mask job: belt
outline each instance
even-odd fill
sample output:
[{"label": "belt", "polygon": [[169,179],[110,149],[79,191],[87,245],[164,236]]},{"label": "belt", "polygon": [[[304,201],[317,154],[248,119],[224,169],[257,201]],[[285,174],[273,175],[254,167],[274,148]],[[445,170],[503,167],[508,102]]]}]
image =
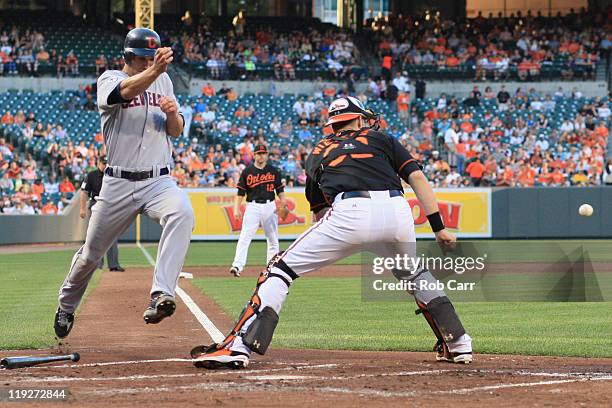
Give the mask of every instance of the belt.
[{"label": "belt", "polygon": [[272,201],[273,200],[247,200],[247,202],[251,202],[261,204],[266,204]]},{"label": "belt", "polygon": [[[369,191],[349,191],[351,192],[346,192],[342,193],[341,199],[356,198],[371,198]],[[403,195],[402,191],[398,190],[389,190],[389,197],[394,197],[403,196]]]},{"label": "belt", "polygon": [[[153,177],[153,170],[148,171],[135,172],[125,171],[121,171],[121,172],[119,177],[125,179],[132,181],[140,181],[148,179]],[[113,168],[108,166],[105,170],[105,174],[114,177],[118,177],[113,175]],[[161,176],[169,174],[169,169],[166,167],[160,169],[159,174]]]}]

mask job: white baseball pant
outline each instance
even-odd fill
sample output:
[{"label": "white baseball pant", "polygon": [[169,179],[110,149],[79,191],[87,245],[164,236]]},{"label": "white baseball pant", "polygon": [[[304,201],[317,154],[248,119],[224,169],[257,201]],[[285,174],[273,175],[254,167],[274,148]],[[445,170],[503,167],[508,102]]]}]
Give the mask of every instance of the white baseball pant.
[{"label": "white baseball pant", "polygon": [[[369,191],[371,198],[354,198],[342,199],[340,193],[335,199],[331,208],[323,218],[293,242],[281,256],[282,260],[299,276],[326,266],[357,252],[368,251],[384,257],[393,257],[397,254],[406,254],[411,257],[416,256],[416,237],[411,208],[403,196],[390,197],[389,191]],[[288,285],[279,279],[268,279],[259,286],[258,294],[261,300],[260,311],[269,306],[279,314],[288,293]],[[454,352],[471,351],[471,338],[466,334],[448,347]],[[444,291],[415,290],[413,295],[426,303],[433,298],[444,295]],[[251,350],[242,343],[242,336],[236,336],[229,349],[249,354]],[[272,267],[270,272],[282,276],[290,283],[293,279],[288,274],[276,267]],[[239,330],[244,333],[256,317],[252,316]]]},{"label": "white baseball pant", "polygon": [[260,226],[263,228],[267,241],[267,262],[275,255],[279,252],[278,229],[278,218],[275,201],[264,203],[247,202],[242,224],[242,228],[237,245],[235,256],[232,266],[238,268],[241,272],[244,268],[247,261],[248,250],[253,237]]}]

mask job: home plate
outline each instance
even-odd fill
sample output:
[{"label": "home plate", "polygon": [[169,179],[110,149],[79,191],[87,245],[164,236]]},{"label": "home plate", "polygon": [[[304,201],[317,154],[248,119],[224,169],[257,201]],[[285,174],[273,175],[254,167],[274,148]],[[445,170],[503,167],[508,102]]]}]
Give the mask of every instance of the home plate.
[{"label": "home plate", "polygon": [[179,276],[179,278],[192,279],[193,279],[193,275],[192,273],[182,272],[181,272]]}]

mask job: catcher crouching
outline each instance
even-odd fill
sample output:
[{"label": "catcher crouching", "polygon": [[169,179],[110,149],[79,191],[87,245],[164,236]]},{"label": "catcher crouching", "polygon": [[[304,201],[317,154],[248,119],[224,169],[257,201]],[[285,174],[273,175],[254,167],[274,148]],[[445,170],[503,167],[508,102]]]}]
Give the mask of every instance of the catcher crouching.
[{"label": "catcher crouching", "polygon": [[[221,343],[195,347],[191,353],[197,367],[209,368],[228,367],[239,368],[247,366],[252,353],[264,354],[270,343],[279,318],[279,314],[293,282],[301,276],[333,263],[356,252],[368,251],[384,257],[394,257],[398,254],[416,255],[414,222],[411,209],[405,198],[400,178],[410,185],[424,208],[437,241],[442,245],[449,245],[456,241],[456,237],[445,229],[434,193],[419,164],[395,138],[378,130],[378,115],[364,108],[360,101],[352,97],[344,97],[333,101],[329,108],[329,120],[326,125],[332,126],[333,134],[320,140],[308,158],[306,166],[307,176],[306,196],[318,221],[291,244],[286,251],[278,253],[259,276],[255,290],[231,331]],[[423,315],[437,338],[434,348],[437,360],[458,363],[469,363],[473,360],[471,340],[444,291],[439,289],[416,289],[409,292],[415,298],[419,313]],[[435,283],[436,279],[427,269],[407,271],[394,270],[395,276],[415,283],[415,288],[436,286],[419,283]]]}]

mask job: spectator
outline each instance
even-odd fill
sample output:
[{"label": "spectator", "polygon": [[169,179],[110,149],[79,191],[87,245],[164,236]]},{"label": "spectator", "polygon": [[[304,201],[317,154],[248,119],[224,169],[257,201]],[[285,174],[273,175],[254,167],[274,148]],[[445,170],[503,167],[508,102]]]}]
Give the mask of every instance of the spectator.
[{"label": "spectator", "polygon": [[220,132],[224,133],[228,133],[232,125],[223,115],[218,119],[220,119],[218,123],[217,124],[217,128]]},{"label": "spectator", "polygon": [[274,116],[269,126],[271,132],[275,135],[276,135],[280,132],[282,125],[277,116]]},{"label": "spectator", "polygon": [[198,113],[204,113],[207,109],[207,104],[205,103],[204,102],[202,98],[198,98],[196,103],[195,106],[195,112]]},{"label": "spectator", "polygon": [[477,187],[480,186],[481,181],[485,171],[485,167],[480,160],[480,157],[476,157],[474,161],[473,161],[467,166],[466,171],[470,178],[473,185]]},{"label": "spectator", "polygon": [[214,110],[210,110],[209,107],[206,107],[204,113],[202,114],[202,118],[205,124],[211,126],[212,126],[213,121],[214,122],[216,118],[216,114]]},{"label": "spectator", "polygon": [[45,191],[49,194],[55,194],[59,192],[60,185],[57,183],[56,178],[54,174],[51,174],[48,181],[44,183],[44,187]]},{"label": "spectator", "polygon": [[408,75],[406,71],[402,71],[404,72],[397,72],[395,77],[392,82],[394,86],[398,89],[399,92],[403,92],[406,93],[410,92],[410,88],[408,79]]},{"label": "spectator", "polygon": [[70,181],[70,180],[66,175],[62,181],[59,186],[59,192],[62,193],[72,193],[76,191],[74,184]]},{"label": "spectator", "polygon": [[500,111],[504,111],[508,110],[508,101],[509,103],[511,97],[507,90],[506,89],[505,85],[501,85],[501,88],[497,95],[497,98],[498,108]]},{"label": "spectator", "polygon": [[415,97],[418,99],[423,99],[425,98],[426,88],[426,84],[424,80],[420,78],[416,81],[415,86]]},{"label": "spectator", "polygon": [[298,138],[301,143],[311,140],[312,140],[313,136],[311,132],[307,127],[308,123],[304,118],[300,122],[300,128],[298,132]]},{"label": "spectator", "polygon": [[607,186],[612,186],[612,158],[608,158],[607,162],[604,168],[603,179],[603,183]]},{"label": "spectator", "polygon": [[3,172],[2,176],[0,179],[0,192],[10,192],[14,191],[15,187],[13,180],[10,178],[8,172]]},{"label": "spectator", "polygon": [[45,63],[49,62],[50,56],[49,52],[48,52],[43,48],[41,48],[36,55],[36,60],[40,63]]},{"label": "spectator", "polygon": [[456,166],[457,164],[456,151],[456,147],[459,142],[459,139],[457,133],[458,128],[455,122],[451,122],[449,127],[444,134],[444,145],[446,149],[449,153],[449,159],[448,161],[451,166]]},{"label": "spectator", "polygon": [[47,203],[43,206],[41,210],[41,214],[46,215],[54,215],[58,214],[58,210],[57,206],[52,202],[54,201],[47,201]]},{"label": "spectator", "polygon": [[215,90],[213,86],[212,86],[210,82],[209,82],[204,86],[202,88],[202,95],[209,97],[215,96]]},{"label": "spectator", "polygon": [[409,93],[403,91],[398,94],[397,101],[397,109],[399,118],[406,124],[409,116],[409,104],[410,102],[409,97]]},{"label": "spectator", "polygon": [[181,106],[180,112],[182,113],[184,119],[183,136],[184,138],[188,139],[190,134],[191,125],[193,118],[194,110],[186,99]]}]

